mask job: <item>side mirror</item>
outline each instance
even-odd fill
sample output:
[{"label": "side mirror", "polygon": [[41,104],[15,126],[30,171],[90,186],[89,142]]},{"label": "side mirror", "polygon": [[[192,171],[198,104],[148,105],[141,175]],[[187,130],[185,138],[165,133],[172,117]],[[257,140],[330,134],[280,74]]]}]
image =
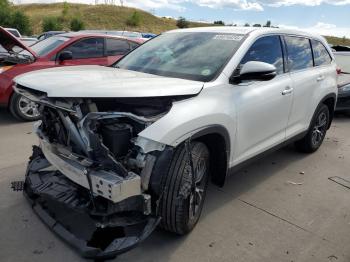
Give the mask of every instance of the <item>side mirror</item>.
[{"label": "side mirror", "polygon": [[72,52],[70,51],[64,51],[60,53],[58,57],[58,61],[61,62],[62,62],[66,60],[72,60],[73,58]]},{"label": "side mirror", "polygon": [[277,70],[275,66],[271,64],[263,62],[255,61],[249,61],[243,65],[238,74],[231,76],[230,81],[230,83],[239,83],[244,80],[250,80],[267,81],[273,79],[277,74]]}]

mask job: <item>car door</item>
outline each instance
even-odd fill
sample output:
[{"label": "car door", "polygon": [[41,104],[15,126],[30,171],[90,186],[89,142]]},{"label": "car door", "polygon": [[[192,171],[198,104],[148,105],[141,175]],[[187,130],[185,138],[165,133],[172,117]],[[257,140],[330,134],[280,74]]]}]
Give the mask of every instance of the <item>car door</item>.
[{"label": "car door", "polygon": [[234,164],[240,163],[278,144],[282,143],[285,139],[285,132],[292,103],[293,97],[290,91],[292,82],[289,74],[285,72],[285,65],[281,37],[277,35],[272,35],[268,36],[264,36],[256,40],[245,55],[240,64],[242,65],[250,61],[259,61],[273,64],[277,70],[277,76],[271,80],[267,81],[254,81],[242,83],[234,87],[237,93],[235,103],[237,110],[237,132]]},{"label": "car door", "polygon": [[63,51],[68,51],[72,52],[73,60],[66,60],[61,62],[60,65],[68,66],[77,65],[107,65],[107,58],[104,54],[104,37],[88,37],[73,43],[64,49]]},{"label": "car door", "polygon": [[125,39],[107,38],[106,39],[106,48],[107,64],[110,65],[114,63],[120,59],[122,57],[133,49],[137,47],[136,46],[134,42],[131,42]]},{"label": "car door", "polygon": [[284,40],[286,45],[288,57],[288,67],[292,81],[293,94],[294,99],[287,127],[286,136],[288,138],[292,137],[308,129],[310,121],[315,109],[315,105],[313,103],[314,94],[317,90],[319,83],[323,77],[317,67],[314,67],[313,57],[310,39],[299,36],[284,36]]}]

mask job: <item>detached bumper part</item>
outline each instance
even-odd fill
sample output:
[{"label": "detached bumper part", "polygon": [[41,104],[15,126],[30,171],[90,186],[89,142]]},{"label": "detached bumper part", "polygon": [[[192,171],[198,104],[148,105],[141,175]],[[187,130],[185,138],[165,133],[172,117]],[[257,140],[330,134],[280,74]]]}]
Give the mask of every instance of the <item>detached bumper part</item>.
[{"label": "detached bumper part", "polygon": [[89,191],[85,188],[73,182],[57,170],[53,170],[51,165],[43,155],[34,159],[28,166],[24,187],[24,194],[31,204],[34,211],[43,221],[52,230],[76,249],[84,258],[99,258],[103,259],[112,258],[119,254],[127,251],[134,247],[141,241],[145,239],[155,229],[158,224],[160,219],[149,215],[145,215],[146,206],[144,196],[140,195],[130,197],[117,203],[115,203],[100,196],[95,196],[96,209],[92,208],[89,196]]}]

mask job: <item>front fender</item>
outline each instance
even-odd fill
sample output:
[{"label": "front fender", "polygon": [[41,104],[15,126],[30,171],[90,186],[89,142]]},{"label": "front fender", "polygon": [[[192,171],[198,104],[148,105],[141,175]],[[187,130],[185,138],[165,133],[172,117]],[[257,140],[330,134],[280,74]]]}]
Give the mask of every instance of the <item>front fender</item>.
[{"label": "front fender", "polygon": [[221,130],[216,132],[224,136],[226,140],[230,141],[228,148],[232,148],[232,137],[235,137],[236,127],[235,123],[236,115],[233,103],[231,96],[230,87],[215,87],[204,89],[198,96],[173,103],[171,110],[164,116],[138,134],[140,137],[152,140],[164,144],[175,147],[190,137],[200,133],[205,130]]}]

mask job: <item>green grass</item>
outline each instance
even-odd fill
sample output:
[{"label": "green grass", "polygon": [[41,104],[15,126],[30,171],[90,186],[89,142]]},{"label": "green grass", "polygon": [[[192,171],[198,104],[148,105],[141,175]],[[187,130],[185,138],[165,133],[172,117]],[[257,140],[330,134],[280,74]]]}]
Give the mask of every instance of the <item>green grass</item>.
[{"label": "green grass", "polygon": [[347,38],[343,39],[345,38],[341,38],[330,36],[326,36],[327,41],[331,44],[336,45],[343,45],[350,46],[350,39]]},{"label": "green grass", "polygon": [[[125,7],[106,5],[97,5],[75,4],[69,3],[69,7],[68,14],[62,19],[63,21],[64,30],[69,31],[70,20],[74,17],[80,17],[84,22],[86,29],[124,30],[146,32],[158,33],[177,28],[175,19],[157,17],[147,12],[137,9]],[[17,8],[25,12],[30,18],[34,34],[38,34],[42,32],[42,24],[44,16],[62,16],[63,3],[56,3],[54,4],[30,4],[15,6]],[[139,12],[141,19],[139,26],[133,27],[127,25],[127,21],[135,11]],[[335,37],[326,36],[329,43],[335,45],[350,45],[350,39],[346,39]],[[214,25],[212,24],[190,22],[190,27],[209,26]]]},{"label": "green grass", "polygon": [[[69,4],[69,11],[63,21],[64,30],[68,31],[71,18],[76,17],[80,17],[84,22],[86,29],[124,30],[146,32],[159,33],[176,28],[176,20],[167,18],[163,18],[157,17],[147,12],[137,9],[125,7],[106,5]],[[42,24],[44,16],[62,16],[63,3],[58,3],[54,4],[30,4],[15,6],[30,17],[34,35],[42,32]],[[141,22],[139,26],[133,27],[127,25],[127,20],[135,11],[139,12],[141,18]],[[190,27],[207,26],[210,24],[190,22]]]}]

